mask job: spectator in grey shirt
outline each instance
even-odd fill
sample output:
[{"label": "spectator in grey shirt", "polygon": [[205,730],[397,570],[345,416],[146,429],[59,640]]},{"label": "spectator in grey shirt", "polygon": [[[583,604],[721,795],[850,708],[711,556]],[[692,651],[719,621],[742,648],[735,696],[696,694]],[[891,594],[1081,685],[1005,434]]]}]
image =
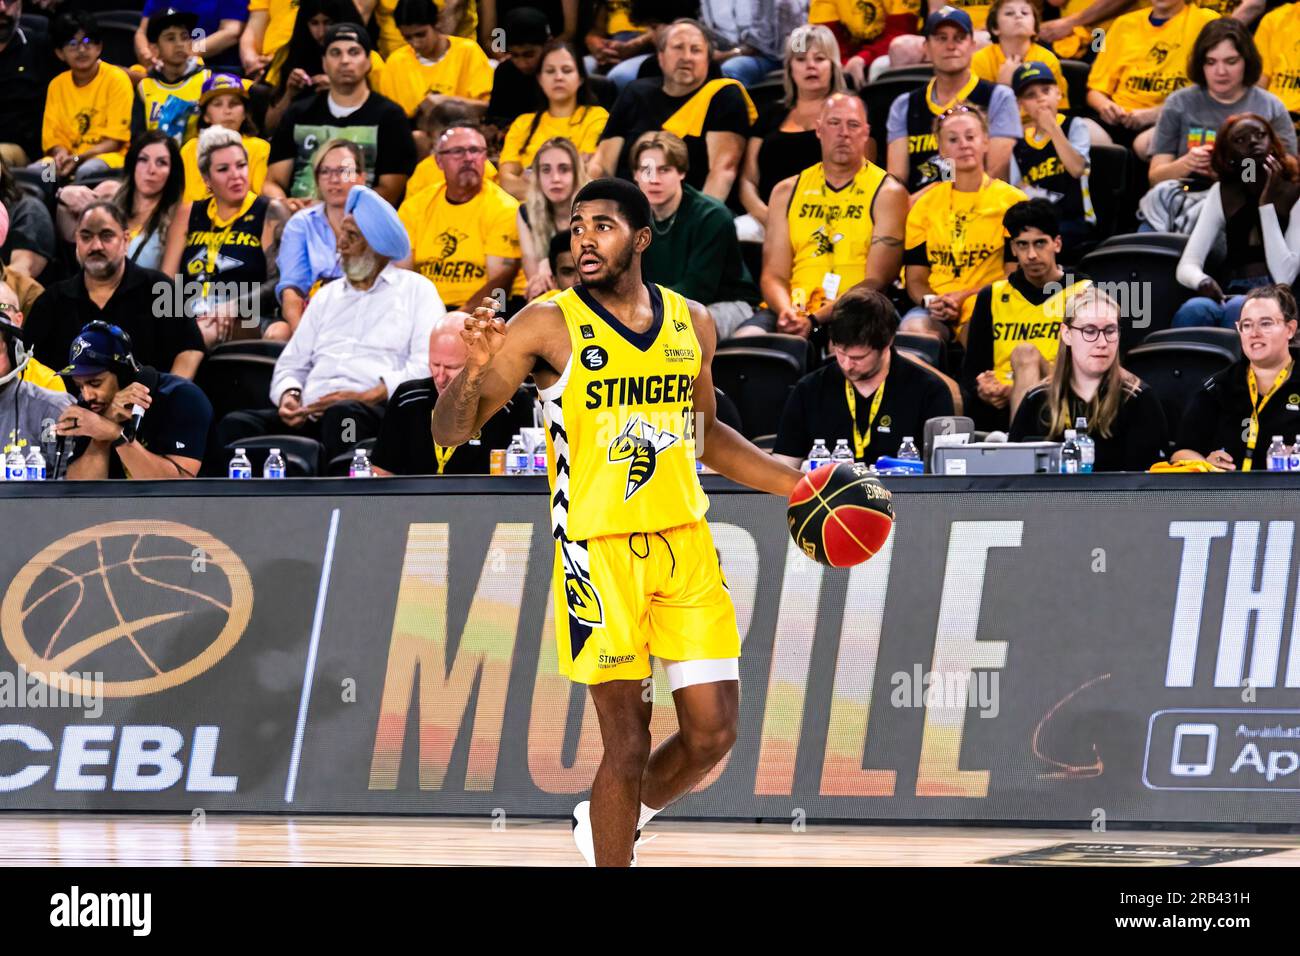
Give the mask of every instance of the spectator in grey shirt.
[{"label": "spectator in grey shirt", "polygon": [[[19,326],[10,321],[7,314],[10,310],[17,311],[17,297],[6,287],[0,286],[0,343],[0,452],[25,441],[24,456],[28,447],[41,444],[44,439],[53,434],[53,425],[72,401],[71,396],[39,387],[21,378],[28,356],[25,338]],[[48,457],[52,450],[52,445],[43,450]],[[53,463],[47,460],[47,465],[52,467]]]},{"label": "spectator in grey shirt", "polygon": [[737,80],[747,88],[761,82],[768,73],[781,68],[784,38],[808,20],[809,0],[701,0],[700,19],[714,34],[717,48],[713,58],[720,63],[723,76]]}]

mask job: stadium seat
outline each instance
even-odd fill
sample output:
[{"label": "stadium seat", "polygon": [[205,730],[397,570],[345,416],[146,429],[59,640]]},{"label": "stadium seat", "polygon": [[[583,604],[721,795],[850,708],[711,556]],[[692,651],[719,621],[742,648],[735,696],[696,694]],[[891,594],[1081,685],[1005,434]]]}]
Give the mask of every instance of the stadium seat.
[{"label": "stadium seat", "polygon": [[926,81],[933,77],[933,65],[927,63],[898,67],[891,67],[882,71],[871,84],[902,78],[920,78]]},{"label": "stadium seat", "polygon": [[1095,118],[1096,114],[1087,104],[1087,82],[1091,65],[1082,61],[1065,58],[1060,58],[1061,73],[1066,81],[1069,101],[1072,107],[1071,112],[1080,116],[1090,116]]},{"label": "stadium seat", "polygon": [[279,448],[285,460],[286,477],[319,477],[323,446],[317,440],[297,435],[284,434],[253,437],[241,439],[227,446],[225,458],[227,462],[234,456],[237,448],[244,448],[252,468],[254,477],[260,477],[271,448]]},{"label": "stadium seat", "polygon": [[1097,217],[1097,235],[1106,236],[1113,234],[1122,214],[1129,215],[1132,210],[1121,213],[1126,202],[1130,153],[1125,147],[1113,145],[1092,145],[1090,153],[1089,190]]},{"label": "stadium seat", "polygon": [[802,371],[809,369],[810,349],[808,341],[800,336],[783,333],[765,333],[739,338],[726,339],[718,344],[717,349],[722,350],[754,348],[768,349],[787,353],[797,360]]},{"label": "stadium seat", "polygon": [[1176,280],[1175,271],[1181,254],[1172,249],[1149,246],[1109,246],[1096,249],[1083,258],[1079,264],[1080,270],[1110,294],[1125,312],[1136,305],[1146,310],[1145,322],[1138,327],[1126,313],[1121,318],[1121,353],[1125,353],[1151,332],[1169,328],[1175,311],[1193,294]]},{"label": "stadium seat", "polygon": [[214,410],[214,422],[233,411],[273,407],[269,394],[276,359],[265,355],[233,354],[213,355],[205,358],[197,371],[195,382],[209,398]]},{"label": "stadium seat", "polygon": [[262,339],[249,339],[221,343],[215,346],[209,354],[213,356],[222,355],[258,355],[278,358],[287,343],[278,341]]},{"label": "stadium seat", "polygon": [[352,449],[336,456],[327,464],[326,477],[348,477],[351,463],[354,457],[356,447],[364,449],[369,453],[374,447],[377,441],[376,437],[359,441]]},{"label": "stadium seat", "polygon": [[715,386],[716,420],[721,422],[738,431],[743,433],[743,423],[734,402],[728,396]]},{"label": "stadium seat", "polygon": [[881,78],[863,88],[858,94],[865,104],[872,137],[877,143],[877,158],[885,158],[887,145],[886,139],[888,114],[893,101],[899,96],[925,86],[927,82],[927,77],[918,75],[906,75],[887,79]]},{"label": "stadium seat", "polygon": [[737,405],[746,438],[777,431],[784,407],[791,391],[804,372],[797,359],[786,352],[763,348],[729,348],[715,353],[712,364],[714,383]]},{"label": "stadium seat", "polygon": [[1233,353],[1224,347],[1200,342],[1163,341],[1136,346],[1123,360],[1124,367],[1139,377],[1154,390],[1162,405],[1171,435],[1176,431],[1192,395],[1201,388],[1208,378],[1232,364],[1236,359]]},{"label": "stadium seat", "polygon": [[19,25],[21,29],[28,33],[47,34],[51,23],[47,17],[37,14],[22,14],[19,19]]},{"label": "stadium seat", "polygon": [[130,25],[120,22],[100,22],[99,30],[103,44],[102,59],[106,62],[128,69],[137,62],[134,46],[134,38],[138,23],[138,18],[135,25]]},{"label": "stadium seat", "polygon": [[1175,250],[1181,254],[1185,247],[1189,236],[1181,233],[1157,232],[1143,232],[1125,233],[1109,236],[1098,243],[1097,249],[1115,246],[1150,246]]},{"label": "stadium seat", "polygon": [[747,89],[749,95],[756,108],[761,112],[765,105],[781,101],[785,95],[784,79],[783,76],[775,80],[764,80]]},{"label": "stadium seat", "polygon": [[944,369],[945,349],[944,343],[935,336],[917,333],[900,332],[895,335],[895,347],[911,352],[931,366],[941,371]]},{"label": "stadium seat", "polygon": [[1231,352],[1236,360],[1242,358],[1240,337],[1236,330],[1204,326],[1173,328],[1152,332],[1143,340],[1143,344],[1151,344],[1167,342],[1197,342],[1221,346]]},{"label": "stadium seat", "polygon": [[142,10],[120,9],[101,12],[94,15],[101,26],[108,23],[128,25],[133,31],[138,28],[142,18]]}]

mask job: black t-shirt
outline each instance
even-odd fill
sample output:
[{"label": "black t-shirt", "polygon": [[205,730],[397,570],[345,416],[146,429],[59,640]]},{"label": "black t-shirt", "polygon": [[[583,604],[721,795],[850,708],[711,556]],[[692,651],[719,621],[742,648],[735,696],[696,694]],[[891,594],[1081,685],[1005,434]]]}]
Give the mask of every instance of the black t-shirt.
[{"label": "black t-shirt", "polygon": [[[1250,425],[1251,405],[1247,381],[1249,362],[1244,358],[1207,380],[1202,389],[1194,394],[1184,414],[1175,443],[1176,449],[1191,449],[1204,456],[1221,448],[1231,456],[1239,471],[1246,455],[1245,436]],[[1267,450],[1274,435],[1281,435],[1289,445],[1300,432],[1300,384],[1293,366],[1287,380],[1280,386],[1260,412],[1256,446],[1252,458],[1252,470],[1267,469]]]},{"label": "black t-shirt", "polygon": [[345,117],[335,116],[329,109],[328,92],[297,101],[290,106],[271,140],[268,164],[294,159],[290,195],[296,197],[314,196],[314,184],[309,161],[317,148],[331,138],[342,137],[357,143],[362,149],[366,164],[367,185],[373,187],[380,176],[394,174],[410,176],[417,162],[417,152],[407,117],[400,106],[380,94],[371,92],[364,104]]},{"label": "black t-shirt", "polygon": [[[1161,458],[1167,449],[1168,428],[1162,406],[1154,391],[1142,383],[1136,392],[1128,394],[1121,404],[1109,438],[1103,436],[1090,424],[1088,433],[1095,443],[1094,472],[1144,471]],[[1012,442],[1044,440],[1049,430],[1047,403],[1049,384],[1044,383],[1029,391],[1022,401],[1010,430],[1009,437]],[[1070,422],[1089,417],[1087,404],[1071,393]]]},{"label": "black t-shirt", "polygon": [[526,75],[511,62],[505,61],[495,68],[492,89],[486,113],[486,121],[499,127],[504,131],[519,115],[544,109],[548,104],[535,76]]},{"label": "black t-shirt", "polygon": [[[388,404],[378,439],[371,453],[371,460],[377,466],[397,475],[429,475],[438,473],[435,449],[431,431],[431,416],[438,394],[432,377],[408,381],[399,386]],[[514,397],[486,423],[476,438],[454,449],[444,468],[443,474],[489,474],[491,450],[508,448],[513,435],[533,425],[532,399],[527,391],[520,389]]]},{"label": "black t-shirt", "polygon": [[140,267],[127,260],[119,286],[102,310],[89,298],[82,272],[48,287],[34,305],[25,323],[37,360],[57,370],[68,364],[71,343],[86,324],[97,319],[118,325],[131,337],[134,356],[141,365],[169,371],[180,352],[204,349],[203,339],[194,318],[185,316],[176,299],[175,282],[160,272]]},{"label": "black t-shirt", "polygon": [[[663,90],[663,78],[638,79],[626,86],[617,99],[601,136],[601,140],[622,137],[623,144],[615,175],[625,179],[632,179],[628,163],[631,147],[641,134],[663,128],[663,123],[695,94],[671,98]],[[709,171],[707,132],[731,132],[746,138],[751,131],[748,110],[742,93],[734,86],[729,85],[718,91],[711,100],[700,136],[685,137],[689,158],[689,172],[685,182],[702,190]]]},{"label": "black t-shirt", "polygon": [[[13,36],[0,54],[0,123],[0,138],[22,147],[32,163],[41,157],[42,121],[47,87],[52,76],[62,68],[53,55],[46,34],[29,30],[15,29]],[[9,15],[18,18],[11,9]]]},{"label": "black t-shirt", "polygon": [[[148,451],[158,456],[174,456],[202,461],[213,412],[210,402],[200,388],[184,378],[145,367],[137,379],[148,387],[152,401],[140,424],[135,440]],[[128,478],[116,448],[110,452],[108,477],[112,479]],[[91,440],[83,438],[75,440],[70,461],[75,461],[86,449]]]},{"label": "black t-shirt", "polygon": [[762,140],[757,159],[759,176],[758,193],[764,203],[768,202],[772,191],[782,180],[794,176],[821,161],[821,147],[815,131],[783,132],[779,129],[791,110],[780,102],[767,104],[760,110],[759,117],[750,133],[751,138]]},{"label": "black t-shirt", "polygon": [[0,261],[9,264],[13,252],[17,250],[31,251],[49,260],[55,259],[57,252],[53,218],[43,203],[25,192],[17,201],[6,205],[10,220],[9,233],[0,249]]},{"label": "black t-shirt", "polygon": [[890,368],[884,383],[885,391],[873,422],[870,415],[875,393],[865,397],[855,392],[856,419],[850,419],[844,376],[833,360],[800,380],[787,401],[773,448],[774,453],[802,459],[807,457],[816,438],[824,438],[828,450],[833,450],[838,439],[845,439],[851,450],[855,450],[853,432],[854,420],[860,435],[870,424],[871,436],[863,461],[868,464],[883,456],[895,456],[904,437],[912,436],[919,449],[926,420],[955,414],[952,393],[938,374],[921,363],[899,353],[896,348],[891,350]]}]

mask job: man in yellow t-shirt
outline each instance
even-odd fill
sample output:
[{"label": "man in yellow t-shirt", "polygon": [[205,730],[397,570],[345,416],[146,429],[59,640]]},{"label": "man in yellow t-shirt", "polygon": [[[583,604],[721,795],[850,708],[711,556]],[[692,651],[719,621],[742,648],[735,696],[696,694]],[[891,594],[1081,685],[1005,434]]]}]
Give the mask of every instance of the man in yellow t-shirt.
[{"label": "man in yellow t-shirt", "polygon": [[120,68],[103,62],[101,56],[103,48],[94,16],[80,11],[60,14],[51,28],[50,37],[57,56],[69,69],[55,77],[48,86],[42,132],[42,147],[46,154],[42,161],[53,166],[59,178],[81,180],[122,166],[129,143],[134,91],[128,74]]},{"label": "man in yellow t-shirt", "polygon": [[408,197],[398,212],[412,242],[412,267],[431,280],[448,308],[474,307],[501,289],[507,297],[519,267],[521,257],[516,221],[519,202],[499,187],[483,179],[487,151],[486,142],[481,132],[461,126],[447,130],[436,144],[435,155],[446,179],[442,184]]},{"label": "man in yellow t-shirt", "polygon": [[1168,95],[1188,84],[1187,62],[1197,36],[1207,23],[1218,18],[1218,14],[1202,7],[1190,5],[1183,0],[1153,0],[1150,10],[1137,10],[1116,18],[1089,73],[1087,102],[1099,115],[1103,125],[1117,143],[1130,146],[1143,158],[1149,155],[1150,130],[1158,120],[1163,104]]},{"label": "man in yellow t-shirt", "polygon": [[1255,41],[1261,57],[1263,69],[1262,85],[1281,100],[1294,119],[1300,112],[1300,25],[1300,3],[1288,3],[1267,13],[1260,22],[1255,33]]},{"label": "man in yellow t-shirt", "polygon": [[480,117],[485,110],[492,89],[493,71],[487,56],[474,41],[443,34],[437,29],[438,7],[430,0],[399,0],[394,11],[394,21],[404,41],[403,45],[389,56],[383,74],[376,87],[378,92],[399,104],[410,118],[425,104],[430,108],[445,100],[454,100],[470,110],[473,116]]}]

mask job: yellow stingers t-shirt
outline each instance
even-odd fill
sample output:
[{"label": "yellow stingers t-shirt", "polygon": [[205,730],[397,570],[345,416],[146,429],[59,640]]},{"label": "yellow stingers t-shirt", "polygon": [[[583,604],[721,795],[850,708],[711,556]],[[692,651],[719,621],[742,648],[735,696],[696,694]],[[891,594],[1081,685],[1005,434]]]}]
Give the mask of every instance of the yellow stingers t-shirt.
[{"label": "yellow stingers t-shirt", "polygon": [[300,0],[249,0],[248,5],[249,14],[259,11],[268,12],[268,22],[264,36],[262,54],[271,57],[289,42],[295,23]]},{"label": "yellow stingers t-shirt", "polygon": [[516,118],[507,131],[500,158],[501,163],[516,163],[525,168],[529,168],[540,146],[550,139],[559,137],[570,140],[581,155],[586,156],[595,152],[597,143],[608,119],[608,112],[600,106],[579,106],[572,116],[560,118],[551,116],[547,111],[542,113],[535,129],[530,132],[536,113],[527,113]]},{"label": "yellow stingers t-shirt", "polygon": [[[972,56],[971,71],[974,76],[996,84],[998,74],[1008,58],[996,42],[979,50]],[[1068,84],[1063,75],[1058,57],[1045,47],[1037,43],[1032,43],[1024,60],[1025,63],[1040,62],[1048,66],[1054,76],[1062,94],[1060,109],[1069,109]]]},{"label": "yellow stingers t-shirt", "polygon": [[872,41],[882,33],[888,12],[885,0],[812,0],[809,12],[809,22],[813,24],[840,22],[855,40]]},{"label": "yellow stingers t-shirt", "polygon": [[1219,14],[1196,6],[1187,6],[1181,12],[1158,27],[1151,24],[1149,10],[1134,11],[1117,18],[1105,37],[1104,49],[1099,53],[1089,74],[1088,89],[1103,92],[1120,106],[1128,110],[1141,109],[1162,105],[1167,96],[1191,82],[1186,74],[1188,56],[1201,29]]},{"label": "yellow stingers t-shirt", "polygon": [[448,308],[466,305],[468,298],[485,282],[487,256],[517,259],[521,257],[516,220],[519,202],[494,183],[485,181],[479,195],[466,203],[452,204],[446,199],[446,182],[408,198],[399,208],[399,215],[412,241],[414,269],[431,280]]},{"label": "yellow stingers t-shirt", "polygon": [[376,91],[399,104],[412,117],[427,93],[486,101],[492,92],[493,70],[488,58],[476,43],[451,35],[448,49],[436,63],[426,65],[409,45],[401,46],[386,63]]},{"label": "yellow stingers t-shirt", "polygon": [[[208,198],[210,193],[198,169],[197,158],[198,141],[195,137],[181,147],[181,155],[185,172],[185,185],[182,201],[193,202]],[[266,178],[270,146],[269,142],[261,138],[244,135],[241,139],[248,154],[250,187],[251,192],[260,195]]]},{"label": "yellow stingers t-shirt", "polygon": [[[957,192],[952,181],[939,182],[923,193],[910,210],[906,224],[904,266],[926,265],[930,268],[929,283],[935,295],[980,288],[1005,277],[1004,268],[1006,243],[1003,216],[1010,206],[1028,198],[1021,190],[985,174],[980,190],[973,192]],[[977,296],[971,295],[964,300],[959,326],[964,326],[973,312]]]},{"label": "yellow stingers t-shirt", "polygon": [[374,10],[374,17],[378,27],[378,36],[375,41],[379,51],[386,61],[398,50],[405,46],[405,40],[395,22],[395,10],[398,0],[378,0]]},{"label": "yellow stingers t-shirt", "polygon": [[120,150],[96,156],[111,167],[120,168],[123,164],[131,137],[130,124],[135,93],[131,81],[125,70],[101,61],[95,77],[85,87],[76,87],[71,71],[65,71],[54,78],[48,86],[42,132],[42,147],[48,155],[59,145],[77,154],[107,138],[121,141]]},{"label": "yellow stingers t-shirt", "polygon": [[[405,194],[407,198],[411,198],[423,191],[434,186],[442,185],[445,181],[445,174],[437,164],[435,155],[430,155],[418,163],[412,175],[408,180]],[[491,161],[485,161],[484,178],[485,182],[496,182],[498,178],[498,169]]]},{"label": "yellow stingers t-shirt", "polygon": [[1289,3],[1266,14],[1256,28],[1255,39],[1263,64],[1263,75],[1269,79],[1267,90],[1280,98],[1290,113],[1300,112],[1300,3]]}]

